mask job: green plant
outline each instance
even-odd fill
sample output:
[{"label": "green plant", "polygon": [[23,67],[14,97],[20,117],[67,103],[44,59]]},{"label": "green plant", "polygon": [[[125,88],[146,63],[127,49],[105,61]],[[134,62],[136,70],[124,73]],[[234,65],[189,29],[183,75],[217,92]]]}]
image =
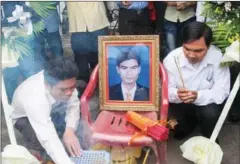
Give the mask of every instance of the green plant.
[{"label": "green plant", "polygon": [[[26,38],[29,37],[26,30],[19,27],[18,28],[16,27],[12,28],[6,27],[5,29],[8,29],[5,31],[9,31],[7,37],[3,35],[1,35],[1,45],[7,48],[7,50],[8,54],[4,54],[2,55],[7,55],[11,53],[11,57],[12,56],[16,57],[14,58],[23,57],[21,56],[22,54],[27,55],[32,55],[33,53],[29,46],[23,42],[22,42],[17,38],[22,38],[22,37]],[[40,33],[44,30],[44,24],[43,19],[47,17],[50,10],[56,9],[55,2],[31,2],[33,1],[29,2],[30,7],[32,8],[41,19],[41,20],[37,22],[32,24],[33,28],[33,31],[34,35],[38,35]],[[4,33],[3,31],[4,28],[2,28],[2,33]]]},{"label": "green plant", "polygon": [[208,18],[210,18],[210,21],[206,23],[211,27],[212,27],[213,33],[213,44],[220,48],[224,54],[226,47],[227,47],[233,42],[236,40],[240,40],[240,7],[239,3],[229,2],[223,2],[219,4],[220,3],[214,2],[205,2],[204,5],[204,10],[202,15]]}]

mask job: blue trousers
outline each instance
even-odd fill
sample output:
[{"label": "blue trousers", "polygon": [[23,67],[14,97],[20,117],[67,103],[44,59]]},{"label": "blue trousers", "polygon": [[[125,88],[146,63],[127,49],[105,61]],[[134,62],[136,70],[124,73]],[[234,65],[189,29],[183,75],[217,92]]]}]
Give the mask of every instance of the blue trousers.
[{"label": "blue trousers", "polygon": [[[34,60],[35,60],[37,72],[42,69],[44,68],[44,66],[48,60],[52,57],[57,56],[62,56],[63,54],[63,50],[61,38],[59,31],[49,33],[45,28],[41,33],[36,35],[35,38],[35,49],[34,47],[35,56]],[[47,55],[47,51],[51,53]]]},{"label": "blue trousers", "polygon": [[[9,67],[4,69],[3,72],[3,76],[7,94],[9,102],[10,103],[11,103],[13,96],[13,94],[18,85],[20,80],[24,80],[30,76],[36,73],[34,58],[33,47],[34,49],[34,37],[32,36],[28,37],[26,37],[16,38],[19,40],[29,46],[29,47],[31,51],[30,53],[31,55],[22,54],[21,53],[22,57],[20,57],[18,61],[19,65],[15,67]],[[19,78],[22,77],[22,79]]]},{"label": "blue trousers", "polygon": [[196,17],[193,17],[183,22],[172,22],[165,19],[164,22],[164,31],[165,35],[166,45],[165,55],[166,55],[176,48],[181,46],[182,44],[181,36],[181,32],[183,27],[190,22],[192,22],[196,20]]}]

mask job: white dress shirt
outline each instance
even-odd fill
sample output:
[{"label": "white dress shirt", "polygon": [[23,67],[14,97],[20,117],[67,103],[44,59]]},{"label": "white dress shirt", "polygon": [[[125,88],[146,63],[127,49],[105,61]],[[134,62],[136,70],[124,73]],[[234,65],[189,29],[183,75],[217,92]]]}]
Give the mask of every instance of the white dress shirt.
[{"label": "white dress shirt", "polygon": [[[28,117],[30,123],[33,128],[40,143],[56,164],[72,164],[72,163],[65,150],[56,132],[54,125],[51,120],[50,115],[52,108],[52,106],[56,101],[49,93],[45,86],[44,81],[43,70],[25,80],[16,90],[14,94],[13,99],[12,105],[14,109],[11,116],[14,122],[19,118],[24,117]],[[68,105],[66,112],[66,127],[70,127],[76,130],[79,121],[80,113],[80,109],[79,111],[80,104],[79,100],[77,96],[78,94],[76,88],[67,103]]]},{"label": "white dress shirt", "polygon": [[127,99],[127,94],[130,94],[131,99],[130,97],[131,101],[135,100],[134,99],[135,94],[137,87],[136,83],[135,86],[129,91],[125,88],[123,84],[121,84],[122,92],[124,100],[125,102]]},{"label": "white dress shirt", "polygon": [[194,103],[195,105],[202,106],[213,103],[220,104],[226,99],[230,91],[230,73],[228,67],[221,67],[220,64],[222,57],[221,51],[214,46],[211,45],[208,50],[206,55],[203,59],[199,64],[194,66],[188,61],[183,52],[183,48],[180,47],[170,52],[163,62],[168,74],[168,78],[169,82],[168,86],[169,90],[169,101],[172,103],[182,103],[177,94],[178,88],[183,88],[179,73],[174,60],[174,57],[177,57],[179,59],[179,63],[186,89],[198,91],[198,96]]}]

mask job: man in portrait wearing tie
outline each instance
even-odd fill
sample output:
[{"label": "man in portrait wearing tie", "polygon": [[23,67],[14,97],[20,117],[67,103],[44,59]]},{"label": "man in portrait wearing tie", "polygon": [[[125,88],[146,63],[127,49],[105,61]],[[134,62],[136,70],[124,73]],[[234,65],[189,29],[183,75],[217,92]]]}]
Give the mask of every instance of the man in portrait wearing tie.
[{"label": "man in portrait wearing tie", "polygon": [[[81,156],[81,148],[78,135],[79,130],[80,112],[80,104],[76,87],[76,80],[79,71],[73,59],[69,57],[56,57],[56,59],[49,60],[44,70],[43,70],[36,74],[31,76],[18,86],[14,94],[12,104],[14,109],[11,115],[16,129],[23,135],[27,147],[32,154],[41,160],[45,161],[46,152],[56,164],[73,164],[65,150],[65,147],[71,156]],[[63,138],[64,146],[60,139]],[[59,129],[63,131],[59,133]],[[55,114],[57,110],[59,113]],[[64,115],[60,114],[64,112]]]},{"label": "man in portrait wearing tie", "polygon": [[126,52],[121,52],[117,57],[116,62],[116,66],[117,72],[119,75],[121,79],[121,83],[111,86],[110,85],[109,92],[109,100],[114,100],[135,101],[148,101],[149,99],[149,88],[143,86],[137,83],[137,80],[141,71],[141,63],[140,56],[134,51],[128,51]]},{"label": "man in portrait wearing tie", "polygon": [[183,27],[182,33],[182,38],[183,42],[182,46],[172,51],[164,60],[164,65],[168,74],[168,85],[170,106],[169,109],[169,118],[175,118],[179,122],[174,131],[174,138],[178,139],[182,139],[189,135],[195,128],[198,122],[200,127],[200,131],[203,136],[209,138],[221,113],[222,107],[221,105],[228,96],[230,89],[230,77],[229,68],[221,66],[222,53],[221,50],[211,44],[212,38],[212,29],[205,24],[200,22],[192,22]]}]

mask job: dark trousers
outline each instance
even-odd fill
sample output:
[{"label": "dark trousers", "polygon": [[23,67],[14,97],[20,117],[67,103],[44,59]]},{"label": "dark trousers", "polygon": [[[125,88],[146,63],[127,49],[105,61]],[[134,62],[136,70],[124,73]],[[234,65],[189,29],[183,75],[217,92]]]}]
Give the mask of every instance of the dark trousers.
[{"label": "dark trousers", "polygon": [[106,35],[108,34],[108,30],[107,27],[102,29],[91,32],[75,32],[71,34],[71,46],[75,56],[75,61],[77,65],[80,72],[79,74],[79,78],[77,79],[85,80],[83,81],[87,82],[89,81],[90,73],[89,66],[92,68],[94,68],[98,62],[98,36]]},{"label": "dark trousers", "polygon": [[[36,68],[37,70],[38,71],[44,68],[44,66],[48,60],[52,57],[57,56],[62,56],[63,54],[63,50],[61,38],[59,31],[49,33],[46,28],[43,31],[35,36],[35,62],[37,66]],[[47,54],[47,48],[50,53],[51,54]]]},{"label": "dark trousers", "polygon": [[182,104],[170,104],[169,113],[169,119],[175,118],[176,119],[178,123],[174,131],[174,136],[178,136],[180,135],[184,137],[185,137],[192,132],[195,128],[197,124],[199,124],[201,133],[204,137],[210,138],[211,135],[217,121],[221,113],[222,107],[222,105],[212,104],[211,104],[204,106],[197,106],[193,104],[186,104],[180,103]]},{"label": "dark trousers", "polygon": [[149,11],[148,8],[143,9],[140,11],[141,10],[128,9],[120,8],[119,13],[119,31],[120,35],[143,35],[152,34],[153,31],[150,25]]},{"label": "dark trousers", "polygon": [[[239,89],[236,96],[234,100],[230,111],[229,112],[229,120],[233,122],[239,122],[240,120],[240,89]],[[240,63],[234,62],[230,68],[231,78],[231,88],[232,88],[234,84],[239,72],[240,72]]]},{"label": "dark trousers", "polygon": [[[44,148],[43,148],[38,140],[35,132],[30,123],[28,118],[26,117],[22,117],[17,120],[15,124],[15,127],[23,136],[24,141],[28,149],[36,150],[37,151],[44,152]],[[62,103],[57,103],[52,106],[51,115],[50,113],[51,119],[54,125],[59,138],[62,138],[63,134],[65,130],[66,124],[65,119],[66,113],[65,111],[67,107],[66,104]]]},{"label": "dark trousers", "polygon": [[36,136],[36,134],[31,125],[27,117],[21,117],[23,118],[19,118],[15,124],[15,128],[23,135],[24,143],[25,143],[27,148],[31,150],[31,149],[34,150],[41,152],[45,151],[44,150],[44,149],[39,142]]}]

